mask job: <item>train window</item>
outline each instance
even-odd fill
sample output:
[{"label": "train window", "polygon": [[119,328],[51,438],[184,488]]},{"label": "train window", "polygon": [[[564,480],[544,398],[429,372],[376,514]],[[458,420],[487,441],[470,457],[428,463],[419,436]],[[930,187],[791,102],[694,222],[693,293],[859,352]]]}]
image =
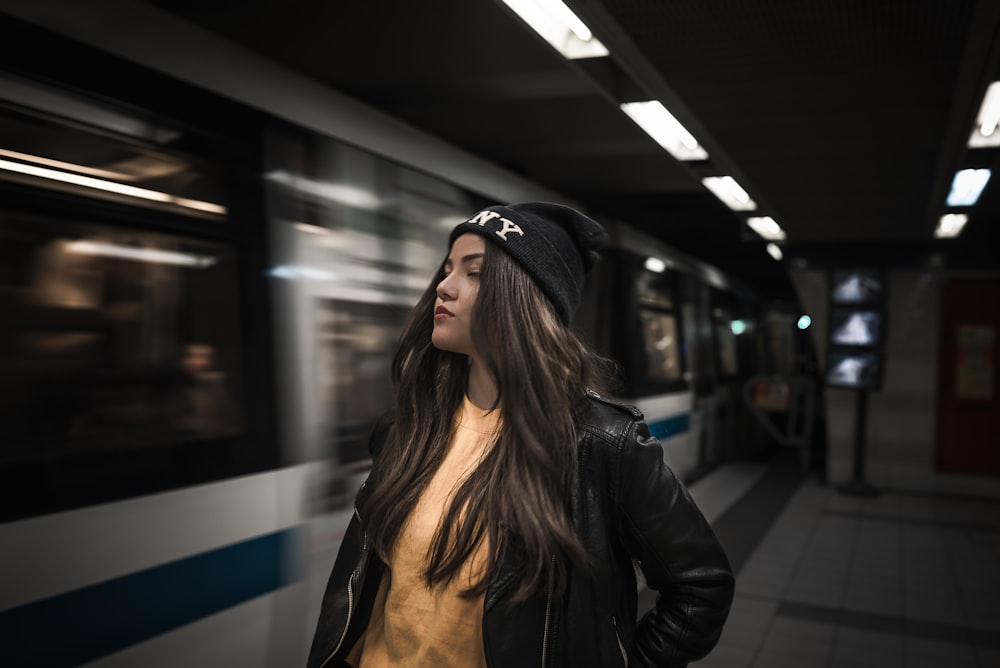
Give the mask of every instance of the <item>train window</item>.
[{"label": "train window", "polygon": [[184,149],[190,140],[181,130],[131,114],[125,114],[112,106],[0,72],[0,179],[52,190],[67,191],[79,195],[214,220],[224,221],[227,212],[217,165]]},{"label": "train window", "polygon": [[203,440],[238,434],[242,431],[240,337],[237,323],[235,258],[231,248],[213,242],[136,229],[0,211],[0,400],[0,463],[145,448],[156,445]]},{"label": "train window", "polygon": [[670,309],[674,309],[673,287],[668,275],[662,272],[642,271],[636,279],[636,289],[640,306]]},{"label": "train window", "polygon": [[733,298],[730,294],[713,289],[711,293],[713,332],[717,366],[719,375],[723,377],[731,377],[736,376],[740,373],[738,337],[743,334],[747,326],[745,321],[737,317],[736,308]]},{"label": "train window", "polygon": [[647,373],[649,378],[654,381],[676,381],[681,379],[681,369],[676,319],[673,314],[663,313],[641,308],[639,315],[641,323],[647,367]]},{"label": "train window", "polygon": [[618,267],[621,293],[624,299],[619,302],[626,325],[611,332],[612,347],[611,354],[622,363],[627,393],[638,396],[674,390],[684,384],[684,367],[681,320],[676,293],[677,287],[677,274],[663,263],[629,251],[623,251],[609,256]]},{"label": "train window", "polygon": [[736,336],[730,323],[717,323],[716,330],[720,371],[723,376],[733,376],[738,374]]},{"label": "train window", "polygon": [[642,269],[638,269],[635,279],[635,285],[644,354],[643,372],[647,381],[658,383],[679,381],[682,376],[677,320],[675,308],[673,273],[658,265],[651,269],[648,259]]},{"label": "train window", "polygon": [[376,419],[389,405],[393,392],[389,371],[399,334],[410,309],[402,306],[320,298],[316,300],[317,324],[316,379],[320,405],[328,407],[325,427],[328,451],[343,465],[367,465],[370,459],[367,447],[369,433]]}]

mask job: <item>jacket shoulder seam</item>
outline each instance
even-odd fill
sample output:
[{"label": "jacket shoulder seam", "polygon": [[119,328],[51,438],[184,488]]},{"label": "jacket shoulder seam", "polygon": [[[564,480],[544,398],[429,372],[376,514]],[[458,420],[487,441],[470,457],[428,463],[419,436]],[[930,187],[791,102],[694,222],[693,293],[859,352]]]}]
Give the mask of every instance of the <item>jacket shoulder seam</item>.
[{"label": "jacket shoulder seam", "polygon": [[586,393],[589,398],[605,405],[613,407],[629,415],[636,420],[640,420],[644,419],[643,413],[636,406],[613,399],[602,395],[591,389],[587,389]]}]

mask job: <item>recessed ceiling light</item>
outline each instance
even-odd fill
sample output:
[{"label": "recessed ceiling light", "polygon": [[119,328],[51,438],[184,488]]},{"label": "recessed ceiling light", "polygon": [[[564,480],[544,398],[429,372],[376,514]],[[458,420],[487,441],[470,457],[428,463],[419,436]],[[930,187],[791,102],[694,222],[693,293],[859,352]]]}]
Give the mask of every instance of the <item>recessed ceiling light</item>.
[{"label": "recessed ceiling light", "polygon": [[638,125],[677,160],[704,160],[708,158],[708,154],[689,131],[657,100],[623,103],[620,108]]},{"label": "recessed ceiling light", "polygon": [[940,219],[934,234],[935,238],[950,238],[958,236],[968,221],[968,216],[965,214],[958,214],[953,213],[943,215]]},{"label": "recessed ceiling light", "polygon": [[976,125],[968,141],[968,146],[974,148],[1000,145],[1000,105],[1000,82],[992,82],[986,92],[976,120]]},{"label": "recessed ceiling light", "polygon": [[645,262],[645,268],[650,271],[656,273],[663,273],[666,269],[667,265],[662,259],[654,257],[649,257]]},{"label": "recessed ceiling light", "polygon": [[991,176],[991,169],[965,169],[956,172],[946,203],[950,206],[970,206],[976,203]]},{"label": "recessed ceiling light", "polygon": [[746,191],[730,176],[708,177],[702,179],[702,183],[733,211],[746,211],[755,210],[757,206]]},{"label": "recessed ceiling light", "polygon": [[751,217],[747,219],[747,224],[759,235],[764,239],[775,240],[785,240],[786,234],[773,218],[769,216],[763,217]]},{"label": "recessed ceiling light", "polygon": [[609,52],[603,44],[595,38],[589,28],[576,15],[571,9],[560,0],[502,0],[506,5],[552,46],[568,59],[577,59],[608,56]]}]

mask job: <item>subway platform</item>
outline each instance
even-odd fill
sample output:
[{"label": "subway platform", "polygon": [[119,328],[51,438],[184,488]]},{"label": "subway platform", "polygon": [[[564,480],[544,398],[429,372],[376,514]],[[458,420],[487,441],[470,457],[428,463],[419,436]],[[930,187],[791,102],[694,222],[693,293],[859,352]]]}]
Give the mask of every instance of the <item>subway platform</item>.
[{"label": "subway platform", "polygon": [[[737,577],[736,594],[731,614],[719,643],[710,655],[692,666],[710,668],[1000,668],[1000,501],[975,497],[916,494],[882,489],[875,497],[851,496],[800,472],[793,457],[779,456],[772,464],[731,464],[690,485],[689,489],[729,552]],[[644,591],[639,605],[651,605],[653,594]]]}]

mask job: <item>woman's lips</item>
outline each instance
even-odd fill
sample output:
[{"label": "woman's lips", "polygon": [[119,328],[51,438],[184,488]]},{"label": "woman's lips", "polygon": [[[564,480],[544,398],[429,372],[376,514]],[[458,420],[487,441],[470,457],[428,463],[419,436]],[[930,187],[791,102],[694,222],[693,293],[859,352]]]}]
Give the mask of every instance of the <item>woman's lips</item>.
[{"label": "woman's lips", "polygon": [[448,309],[443,306],[438,306],[435,311],[434,320],[439,320],[455,316]]}]

